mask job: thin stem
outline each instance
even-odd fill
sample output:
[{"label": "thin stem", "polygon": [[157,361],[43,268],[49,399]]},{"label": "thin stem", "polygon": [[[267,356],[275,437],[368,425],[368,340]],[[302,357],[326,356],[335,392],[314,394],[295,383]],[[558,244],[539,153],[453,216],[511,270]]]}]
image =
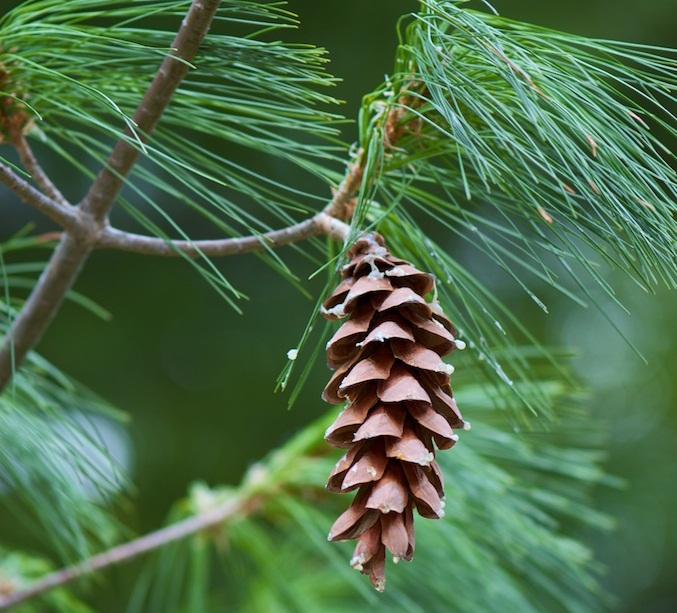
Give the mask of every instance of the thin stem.
[{"label": "thin stem", "polygon": [[16,591],[0,597],[0,610],[5,610],[20,603],[36,597],[52,589],[69,583],[87,574],[131,560],[141,555],[195,534],[223,524],[244,511],[251,511],[255,504],[254,493],[244,493],[217,506],[181,521],[93,556],[82,562],[59,570],[45,576],[25,589]]},{"label": "thin stem", "polygon": [[71,208],[70,204],[52,182],[40,165],[24,135],[22,134],[17,137],[14,143],[24,166],[43,193],[49,198],[65,209]]},{"label": "thin stem", "polygon": [[256,235],[224,239],[194,241],[163,239],[126,232],[110,227],[104,228],[95,244],[96,248],[114,249],[145,254],[172,257],[183,255],[193,258],[200,256],[215,257],[263,250],[278,247],[297,242],[316,235],[327,235],[343,243],[349,234],[350,226],[340,220],[352,218],[350,204],[363,179],[364,167],[364,151],[360,150],[342,182],[335,191],[332,199],[322,211],[311,218],[282,229]]},{"label": "thin stem", "polygon": [[[0,392],[7,385],[15,369],[21,365],[27,354],[38,342],[56,313],[87,259],[98,236],[105,226],[105,220],[125,180],[140,155],[140,149],[130,144],[129,140],[148,138],[190,66],[220,4],[220,0],[193,0],[172,45],[173,55],[166,56],[132,118],[139,132],[133,136],[130,132],[116,143],[106,165],[100,172],[79,207],[79,223],[72,233],[67,230],[49,263],[5,338],[0,351]],[[53,213],[56,203],[13,174],[10,169],[0,167],[0,177],[24,198],[32,198],[31,203]]]},{"label": "thin stem", "polygon": [[282,229],[256,235],[224,239],[187,241],[156,238],[122,231],[109,227],[102,232],[95,246],[99,248],[115,249],[145,254],[170,257],[184,255],[193,258],[201,256],[214,257],[258,251],[282,246],[301,241],[310,237],[322,234],[328,235],[342,242],[349,233],[349,225],[322,212],[306,220]]},{"label": "thin stem", "polygon": [[64,204],[41,192],[19,176],[7,165],[0,163],[0,180],[12,191],[20,197],[23,201],[32,206],[64,228],[68,230],[75,230],[78,226],[78,218],[76,210],[68,204]]}]

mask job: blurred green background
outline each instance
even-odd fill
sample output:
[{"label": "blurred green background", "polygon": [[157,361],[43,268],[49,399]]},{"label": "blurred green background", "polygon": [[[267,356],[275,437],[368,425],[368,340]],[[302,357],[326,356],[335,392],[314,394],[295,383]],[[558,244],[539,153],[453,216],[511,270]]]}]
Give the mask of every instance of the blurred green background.
[{"label": "blurred green background", "polygon": [[[39,347],[43,355],[132,417],[128,430],[108,425],[105,430],[113,450],[127,466],[137,489],[128,523],[141,533],[159,526],[172,502],[184,495],[190,483],[201,478],[210,484],[237,483],[247,467],[327,408],[318,397],[329,374],[322,360],[316,365],[294,410],[286,411],[287,396],[273,393],[276,378],[285,363],[287,350],[295,346],[314,305],[251,254],[219,260],[218,267],[250,300],[242,303],[244,315],[237,315],[183,262],[127,254],[96,252],[78,281],[77,289],[112,312],[112,321],[103,322],[74,304],[66,304]],[[597,506],[618,518],[618,530],[610,536],[581,535],[598,550],[599,559],[607,566],[605,585],[618,599],[615,610],[627,613],[670,613],[677,610],[677,347],[677,293],[659,289],[656,295],[647,295],[609,269],[608,278],[620,288],[619,299],[629,308],[629,315],[599,296],[608,314],[646,357],[646,366],[596,310],[580,308],[543,290],[552,314],[547,318],[535,315],[529,298],[505,276],[489,270],[485,276],[503,299],[533,325],[545,342],[573,347],[577,355],[569,365],[589,387],[593,414],[606,421],[610,433],[608,471],[625,479],[626,488],[597,491]],[[330,72],[343,79],[335,94],[346,101],[343,111],[349,118],[356,117],[361,96],[375,87],[391,69],[396,42],[395,25],[399,16],[417,8],[414,0],[354,0],[328,1],[292,0],[288,6],[301,17],[301,28],[289,38],[326,47],[332,62]],[[677,42],[677,3],[673,0],[570,0],[566,3],[531,0],[495,1],[501,14],[580,34],[672,46]],[[3,190],[0,240],[34,220],[45,231],[53,228]],[[111,572],[101,586],[101,610],[117,610],[125,600],[117,582],[133,571],[123,569]],[[44,165],[70,199],[79,200],[86,185],[47,156]],[[302,280],[314,271],[313,265],[285,248],[283,255]],[[180,215],[177,220],[198,239],[203,225]],[[455,388],[461,406],[463,397],[462,372],[457,372]],[[345,127],[346,140],[355,139],[355,124]],[[319,292],[319,282],[307,282],[311,294]],[[17,2],[2,2],[8,8]]]}]

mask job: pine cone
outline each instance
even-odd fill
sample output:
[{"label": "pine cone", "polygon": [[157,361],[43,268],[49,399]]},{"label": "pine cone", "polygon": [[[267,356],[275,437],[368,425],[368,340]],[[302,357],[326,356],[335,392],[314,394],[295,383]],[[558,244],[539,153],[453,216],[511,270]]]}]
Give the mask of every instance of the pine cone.
[{"label": "pine cone", "polygon": [[332,445],[349,449],[330,474],[327,489],[334,492],[347,492],[360,488],[350,507],[334,523],[328,537],[330,541],[358,539],[351,565],[368,576],[376,589],[382,591],[385,586],[385,549],[389,550],[395,562],[412,559],[414,548],[413,507],[424,517],[441,518],[444,514],[442,473],[435,459],[434,442],[440,450],[452,447],[457,439],[454,428],[469,428],[457,408],[448,380],[453,368],[440,358],[464,344],[454,339],[455,330],[436,301],[428,302],[423,297],[434,289],[434,276],[418,270],[408,262],[392,257],[379,234],[369,234],[358,240],[348,253],[351,260],[343,269],[343,280],[323,305],[322,314],[329,319],[349,318],[327,344],[328,365],[336,371],[323,392],[323,399],[331,404],[349,403],[324,436]]}]

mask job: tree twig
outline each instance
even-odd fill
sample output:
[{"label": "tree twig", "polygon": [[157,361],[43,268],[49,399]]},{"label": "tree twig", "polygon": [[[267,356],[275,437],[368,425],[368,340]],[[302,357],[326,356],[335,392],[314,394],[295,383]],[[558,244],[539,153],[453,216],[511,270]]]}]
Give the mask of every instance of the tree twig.
[{"label": "tree twig", "polygon": [[350,202],[362,183],[364,170],[364,151],[360,149],[342,182],[335,191],[331,200],[323,210],[311,218],[282,229],[256,235],[223,239],[190,241],[165,239],[140,235],[123,231],[107,226],[99,236],[95,247],[120,250],[169,257],[183,255],[190,257],[207,256],[220,256],[257,251],[278,247],[297,242],[316,235],[327,235],[342,243],[348,235],[350,227],[340,219],[351,219]]},{"label": "tree twig", "polygon": [[[133,116],[133,120],[138,129],[134,136],[127,130],[126,136],[117,142],[103,169],[99,173],[79,207],[79,227],[77,233],[66,232],[37,284],[8,332],[0,349],[0,391],[7,385],[14,371],[39,340],[58,310],[66,294],[72,286],[105,224],[105,220],[126,178],[140,155],[140,149],[130,144],[130,140],[148,138],[188,70],[220,4],[220,0],[193,0],[172,45],[173,54],[166,56]],[[16,188],[40,203],[36,195],[45,196],[29,185],[13,182]],[[0,179],[11,180],[14,173],[2,173],[0,168]],[[54,202],[46,198],[45,211],[52,211]]]},{"label": "tree twig", "polygon": [[193,516],[171,525],[93,556],[82,562],[59,570],[45,576],[26,588],[15,591],[5,595],[0,595],[0,610],[5,610],[20,603],[36,597],[52,589],[69,583],[87,574],[131,560],[141,555],[208,529],[221,525],[256,503],[253,493],[246,492],[219,505],[201,512]]},{"label": "tree twig", "polygon": [[258,235],[210,240],[168,240],[121,231],[110,227],[105,229],[94,247],[120,250],[159,256],[176,256],[185,255],[192,258],[203,256],[214,257],[258,251],[282,246],[301,241],[310,237],[322,234],[330,236],[341,242],[345,239],[349,231],[349,225],[322,212],[310,218],[287,227]]},{"label": "tree twig", "polygon": [[24,166],[43,193],[49,198],[66,209],[72,208],[70,204],[46,174],[39,163],[24,135],[21,134],[15,139],[14,144]]},{"label": "tree twig", "polygon": [[335,191],[331,200],[321,212],[310,218],[282,229],[256,235],[223,239],[190,241],[165,239],[141,235],[123,231],[108,226],[99,234],[95,248],[115,249],[145,254],[172,257],[183,255],[193,258],[200,256],[222,256],[263,250],[278,247],[297,242],[316,235],[327,235],[342,243],[348,235],[350,227],[340,219],[349,219],[352,215],[350,204],[354,194],[360,188],[364,171],[364,152],[360,149],[342,182]]},{"label": "tree twig", "polygon": [[20,197],[23,201],[32,206],[49,218],[61,226],[68,230],[75,230],[78,226],[78,216],[75,208],[67,204],[65,205],[40,191],[16,174],[8,165],[0,163],[0,180],[12,191]]}]

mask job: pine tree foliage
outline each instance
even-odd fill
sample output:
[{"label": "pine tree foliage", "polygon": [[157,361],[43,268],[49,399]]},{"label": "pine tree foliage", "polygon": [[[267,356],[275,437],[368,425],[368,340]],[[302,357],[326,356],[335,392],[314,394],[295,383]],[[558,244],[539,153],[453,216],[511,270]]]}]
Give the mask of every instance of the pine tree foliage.
[{"label": "pine tree foliage", "polygon": [[[40,140],[89,178],[105,161],[113,143],[121,137],[143,150],[145,163],[135,169],[120,200],[132,220],[155,235],[189,239],[164,205],[169,199],[204,217],[220,236],[259,233],[294,221],[293,215],[316,209],[327,197],[324,191],[313,195],[294,185],[284,184],[251,162],[252,150],[327,182],[337,181],[338,153],[344,151],[337,138],[341,117],[324,110],[337,101],[324,91],[335,81],[324,71],[324,50],[305,45],[286,44],[271,39],[270,32],[295,26],[295,18],[277,3],[225,2],[197,60],[200,66],[186,77],[149,142],[142,145],[131,117],[152,76],[148,66],[156,66],[167,52],[190,1],[146,0],[124,3],[77,0],[70,2],[36,0],[23,3],[0,19],[0,67],[5,66],[0,91],[25,107],[22,121],[31,127],[29,135]],[[198,270],[228,300],[242,296],[206,258]],[[270,262],[293,280],[293,275],[271,250]],[[9,126],[1,126],[7,139]]]},{"label": "pine tree foliage", "polygon": [[[127,481],[101,439],[96,424],[97,419],[121,421],[125,416],[71,379],[37,353],[31,353],[27,364],[15,376],[9,389],[0,397],[0,508],[9,513],[21,527],[44,544],[45,550],[64,562],[74,562],[115,541],[119,534],[119,525],[110,512],[111,505],[127,487]],[[35,282],[34,275],[44,269],[44,262],[24,260],[16,263],[6,263],[16,253],[37,253],[46,246],[42,239],[28,236],[28,227],[0,245],[0,269],[3,275],[3,297],[0,301],[0,332],[4,338],[23,301],[13,296],[14,290],[31,287]],[[16,569],[27,567],[27,572],[21,575],[25,580],[37,577],[51,565],[32,556],[7,556],[7,563]],[[72,291],[68,298],[105,319],[109,314],[89,299]],[[63,608],[71,601],[65,596],[56,594],[53,607],[63,600]],[[13,573],[3,568],[0,574],[12,582]]]},{"label": "pine tree foliage", "polygon": [[[543,282],[578,304],[594,303],[590,287],[595,284],[614,297],[594,257],[629,274],[642,289],[677,285],[676,188],[672,155],[660,142],[677,134],[672,108],[677,84],[674,50],[577,37],[469,9],[464,1],[422,0],[419,12],[403,17],[394,69],[387,81],[363,99],[355,148],[339,142],[340,116],[333,112],[323,49],[275,40],[297,23],[279,2],[224,1],[196,61],[151,138],[143,145],[131,117],[190,2],[183,0],[100,1],[27,0],[0,18],[0,96],[15,123],[0,122],[0,137],[7,143],[18,129],[39,140],[84,177],[93,177],[117,139],[124,138],[143,153],[119,198],[130,230],[138,227],[155,236],[191,239],[177,221],[187,210],[205,218],[219,236],[255,235],[300,220],[322,208],[343,175],[346,162],[364,161],[364,173],[351,226],[351,239],[372,228],[386,235],[391,252],[436,275],[442,304],[471,350],[457,364],[454,390],[474,429],[455,453],[440,457],[447,487],[447,518],[419,527],[416,560],[390,571],[387,592],[379,597],[345,563],[349,550],[325,540],[341,502],[322,489],[336,458],[321,439],[334,414],[311,425],[251,470],[240,486],[209,489],[199,484],[169,517],[172,522],[228,500],[256,500],[256,506],[214,530],[166,547],[150,558],[130,599],[128,611],[344,611],[376,606],[395,611],[598,611],[605,598],[596,582],[600,569],[580,537],[581,531],[610,529],[611,521],[591,508],[591,488],[615,483],[601,472],[603,433],[586,415],[558,355],[539,345],[525,324],[495,296],[481,272],[460,259],[454,244],[465,241],[510,277],[547,313],[548,306],[532,287]],[[126,483],[86,419],[110,409],[34,353],[0,398],[0,500],[24,519],[50,555],[70,562],[122,538],[107,510]],[[14,258],[14,251],[52,245],[20,234],[1,247],[0,332],[5,333],[44,263]],[[281,381],[284,388],[296,363],[306,363],[289,398],[294,401],[331,328],[315,322],[323,296],[316,296],[316,310]],[[16,551],[0,558],[0,584],[24,585],[49,567],[45,561]],[[317,239],[302,251],[316,258],[331,287],[345,253]],[[233,307],[241,294],[205,256],[195,267]],[[70,590],[57,590],[23,610],[80,610]],[[556,421],[529,420],[525,432],[514,418],[525,406]],[[274,251],[262,256],[293,283],[302,284]],[[105,317],[106,312],[73,291],[71,298]],[[289,169],[301,170],[310,182],[291,180]]]},{"label": "pine tree foliage", "polygon": [[[658,138],[677,136],[673,107],[677,87],[675,50],[583,38],[468,9],[460,2],[422,2],[421,11],[401,27],[401,40],[394,72],[382,88],[364,101],[360,141],[381,162],[375,165],[370,189],[364,191],[357,216],[374,225],[389,217],[389,242],[398,241],[398,256],[423,262],[448,286],[441,289],[453,306],[448,308],[477,358],[487,364],[495,379],[511,386],[513,378],[529,380],[528,372],[512,349],[516,341],[508,331],[520,328],[521,339],[532,341],[527,330],[508,313],[478,275],[453,258],[447,245],[466,242],[516,281],[545,313],[549,308],[530,286],[536,282],[548,285],[579,304],[596,304],[585,277],[615,297],[595,258],[627,273],[643,290],[652,291],[657,282],[675,288],[677,187],[673,155]],[[447,230],[439,247],[430,235],[431,221]],[[388,147],[389,139],[397,139],[397,147]]]},{"label": "pine tree foliage", "polygon": [[[121,414],[108,406],[90,392],[74,382],[37,354],[33,354],[28,363],[14,378],[12,388],[0,397],[0,507],[10,514],[20,526],[42,542],[46,550],[66,562],[73,562],[115,542],[119,533],[117,522],[110,512],[111,503],[126,489],[126,480],[98,434],[96,418],[119,419]],[[0,332],[6,333],[6,322],[0,319]],[[0,300],[0,310],[7,306]]]},{"label": "pine tree foliage", "polygon": [[[588,418],[577,397],[566,394],[560,381],[547,378],[550,367],[532,364],[542,377],[541,390],[562,420],[555,431],[512,432],[510,418],[494,404],[482,383],[466,385],[460,395],[465,408],[474,415],[472,435],[464,436],[462,452],[440,454],[447,492],[447,517],[437,522],[417,523],[417,554],[412,562],[389,568],[385,594],[377,596],[346,563],[353,546],[326,542],[326,533],[340,504],[333,504],[323,485],[337,457],[318,442],[334,414],[314,424],[251,470],[241,489],[258,488],[266,500],[256,516],[232,521],[209,543],[201,537],[161,554],[146,567],[129,612],[186,610],[289,611],[347,611],[376,606],[381,610],[404,611],[591,611],[599,604],[601,593],[595,578],[599,570],[589,549],[570,535],[581,528],[611,529],[610,519],[589,508],[592,486],[613,483],[599,468],[603,430]],[[238,495],[233,489],[208,490],[197,484],[190,498],[178,505],[171,519],[194,512],[195,506]],[[187,572],[176,560],[189,560],[201,570],[201,595],[194,593],[194,581],[180,582]],[[479,371],[463,373],[478,382]]]}]

